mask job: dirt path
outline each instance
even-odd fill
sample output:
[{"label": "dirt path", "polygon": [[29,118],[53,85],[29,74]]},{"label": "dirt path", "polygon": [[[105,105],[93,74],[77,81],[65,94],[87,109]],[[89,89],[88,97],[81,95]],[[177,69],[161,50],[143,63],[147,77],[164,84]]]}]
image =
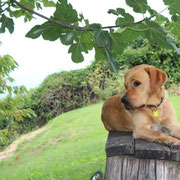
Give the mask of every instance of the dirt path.
[{"label": "dirt path", "polygon": [[0,151],[0,162],[12,156],[14,152],[17,148],[19,143],[20,143],[25,140],[29,140],[36,136],[38,134],[46,130],[45,128],[40,128],[42,129],[39,129],[30,133],[26,134],[22,136],[18,139],[15,141],[10,145],[3,151]]}]

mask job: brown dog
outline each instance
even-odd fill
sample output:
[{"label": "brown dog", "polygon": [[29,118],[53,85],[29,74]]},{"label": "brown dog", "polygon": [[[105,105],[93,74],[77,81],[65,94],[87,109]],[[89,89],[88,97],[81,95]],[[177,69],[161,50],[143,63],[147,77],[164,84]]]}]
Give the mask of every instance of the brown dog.
[{"label": "brown dog", "polygon": [[[180,138],[180,125],[176,121],[176,117],[175,112],[168,98],[167,92],[165,91],[163,86],[167,78],[166,73],[152,66],[148,65],[139,65],[127,71],[124,76],[125,78],[125,85],[126,91],[124,96],[117,95],[110,98],[103,104],[101,119],[104,124],[105,128],[109,131],[133,131],[134,138],[140,138],[151,141],[168,144],[180,145],[180,141],[175,138]],[[173,137],[158,131],[163,127],[168,129]]]}]

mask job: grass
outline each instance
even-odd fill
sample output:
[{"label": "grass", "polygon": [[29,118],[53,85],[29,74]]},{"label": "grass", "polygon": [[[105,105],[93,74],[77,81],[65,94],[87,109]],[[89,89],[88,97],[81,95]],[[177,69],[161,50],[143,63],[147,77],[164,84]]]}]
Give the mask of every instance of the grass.
[{"label": "grass", "polygon": [[172,103],[174,108],[175,108],[178,121],[180,124],[180,96],[170,96],[170,99]]},{"label": "grass", "polygon": [[[21,143],[18,149],[15,153],[14,156],[7,160],[0,163],[0,180],[51,180],[89,180],[92,174],[98,171],[102,171],[104,174],[105,166],[105,145],[108,132],[105,130],[101,122],[100,117],[102,103],[100,103],[62,114],[49,122],[46,126],[47,130],[37,136],[30,141],[25,141]],[[171,96],[170,98],[176,110],[178,117],[180,121],[180,96]]]},{"label": "grass", "polygon": [[[81,179],[84,180],[88,179],[89,180],[92,174],[99,170],[104,172],[105,164],[105,145],[107,134],[100,119],[100,115],[101,111],[102,103],[100,103],[62,114],[62,115],[50,121],[46,126],[47,130],[44,132],[38,135],[30,142],[27,141],[22,143],[13,157],[5,161],[0,163],[0,179],[3,180],[31,180],[29,179],[36,180],[36,179],[43,180],[48,179],[77,180]],[[16,160],[15,160],[17,156],[20,157]]]}]

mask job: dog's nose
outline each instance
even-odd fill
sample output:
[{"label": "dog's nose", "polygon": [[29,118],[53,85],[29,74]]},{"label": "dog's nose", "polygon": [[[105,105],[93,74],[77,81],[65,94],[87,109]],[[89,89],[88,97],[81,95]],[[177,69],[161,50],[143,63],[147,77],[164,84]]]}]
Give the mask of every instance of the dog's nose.
[{"label": "dog's nose", "polygon": [[121,100],[122,103],[126,104],[130,101],[128,101],[128,95],[127,97],[126,95],[122,97]]}]

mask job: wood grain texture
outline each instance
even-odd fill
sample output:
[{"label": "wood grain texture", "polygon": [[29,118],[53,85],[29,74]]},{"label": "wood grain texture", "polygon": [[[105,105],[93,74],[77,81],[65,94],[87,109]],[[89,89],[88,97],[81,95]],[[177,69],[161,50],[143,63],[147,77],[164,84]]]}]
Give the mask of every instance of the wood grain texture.
[{"label": "wood grain texture", "polygon": [[141,159],[126,155],[123,155],[119,156],[107,157],[106,171],[105,176],[105,180],[179,180],[180,178],[180,166],[179,162],[163,160],[145,159]]},{"label": "wood grain texture", "polygon": [[180,180],[180,147],[173,147],[140,139],[134,140],[132,136],[132,133],[128,132],[110,132],[107,141],[106,146],[106,150],[107,158],[106,165],[105,180]]},{"label": "wood grain texture", "polygon": [[122,155],[132,155],[138,158],[149,159],[169,160],[176,161],[180,161],[180,147],[170,146],[167,145],[144,140],[142,139],[133,139],[132,134],[132,132],[121,132],[111,131],[113,132],[109,132],[108,138],[106,144],[106,153],[108,157]]}]

